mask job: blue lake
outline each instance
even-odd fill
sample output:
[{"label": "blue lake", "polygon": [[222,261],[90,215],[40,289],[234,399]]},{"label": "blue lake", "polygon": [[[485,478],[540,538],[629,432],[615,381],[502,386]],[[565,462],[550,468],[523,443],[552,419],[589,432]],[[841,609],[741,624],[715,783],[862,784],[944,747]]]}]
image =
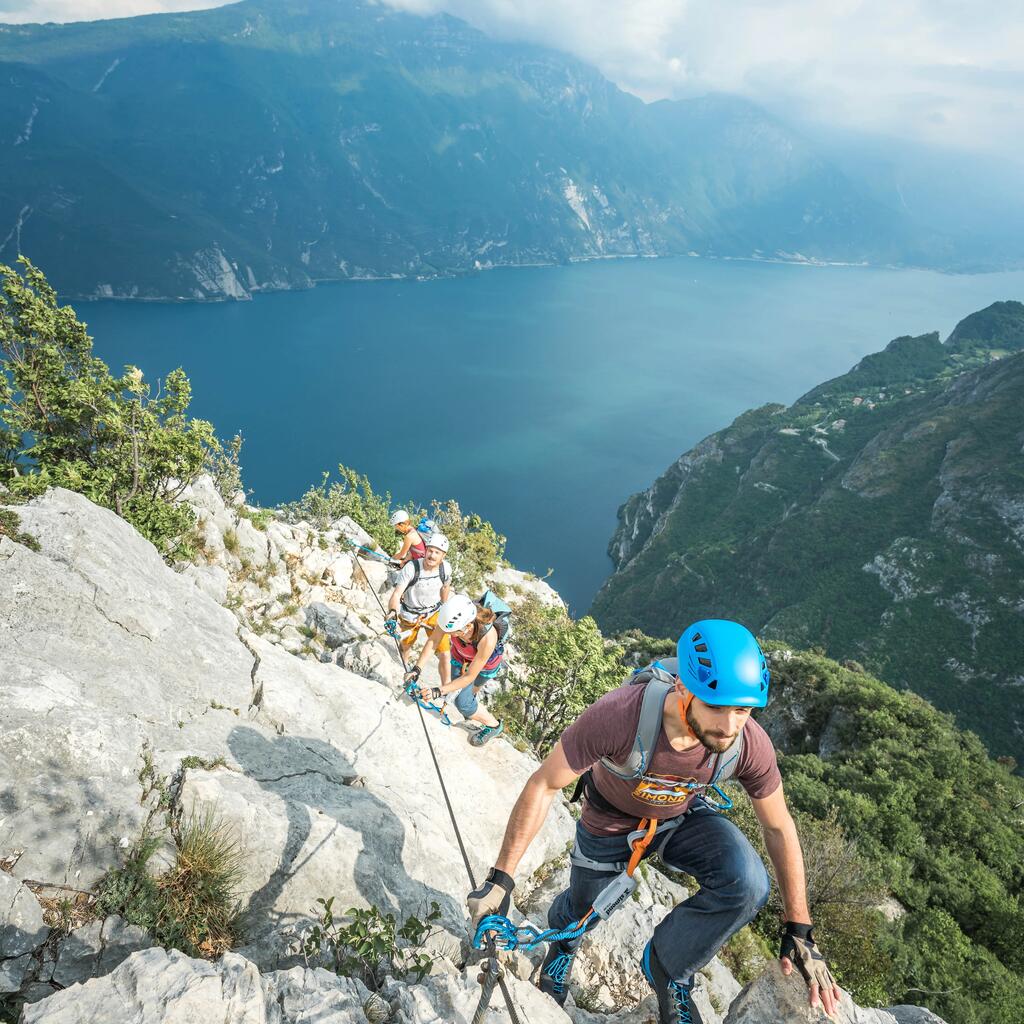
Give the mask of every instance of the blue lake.
[{"label": "blue lake", "polygon": [[151,380],[181,364],[193,381],[193,413],[212,420],[223,437],[242,432],[245,484],[265,506],[294,498],[340,462],[355,467],[401,500],[455,497],[508,535],[508,558],[520,568],[554,573],[552,581],[577,612],[585,611],[611,567],[605,551],[621,501],[649,484],[682,452],[750,407],[793,400],[811,387],[839,373],[895,336],[939,330],[944,338],[960,318],[998,299],[1024,299],[1024,272],[955,277],[929,272],[681,259],[594,262],[564,267],[522,268],[451,280],[358,282],[321,286],[311,291],[263,295],[248,303],[210,305],[83,303],[78,307],[96,340],[96,353],[117,369],[128,362],[140,366]]}]

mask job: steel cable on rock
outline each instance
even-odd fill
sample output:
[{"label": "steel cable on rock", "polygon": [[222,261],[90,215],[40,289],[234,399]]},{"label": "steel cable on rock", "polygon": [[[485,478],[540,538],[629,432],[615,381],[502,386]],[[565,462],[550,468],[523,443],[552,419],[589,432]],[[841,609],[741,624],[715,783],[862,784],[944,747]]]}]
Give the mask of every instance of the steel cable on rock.
[{"label": "steel cable on rock", "polygon": [[[494,986],[497,981],[504,998],[512,1024],[522,1024],[498,962],[495,941],[492,935],[488,943],[488,966],[484,973],[481,996],[471,1024],[482,1024],[492,996]],[[436,754],[422,707],[416,700],[417,710],[453,829],[472,890],[477,889],[477,883]],[[350,551],[354,562],[359,569],[368,588],[386,619],[388,613],[356,554]],[[396,636],[392,635],[404,674],[409,671],[401,644]]]}]

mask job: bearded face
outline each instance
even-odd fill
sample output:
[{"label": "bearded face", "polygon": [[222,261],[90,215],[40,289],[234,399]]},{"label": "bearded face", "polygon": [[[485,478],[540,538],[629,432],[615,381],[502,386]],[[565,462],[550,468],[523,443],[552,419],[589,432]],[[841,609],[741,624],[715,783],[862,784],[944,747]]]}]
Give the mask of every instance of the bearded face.
[{"label": "bearded face", "polygon": [[686,722],[692,733],[706,749],[714,753],[722,753],[728,750],[737,737],[742,726],[749,714],[749,709],[712,709],[694,699],[686,709]]}]

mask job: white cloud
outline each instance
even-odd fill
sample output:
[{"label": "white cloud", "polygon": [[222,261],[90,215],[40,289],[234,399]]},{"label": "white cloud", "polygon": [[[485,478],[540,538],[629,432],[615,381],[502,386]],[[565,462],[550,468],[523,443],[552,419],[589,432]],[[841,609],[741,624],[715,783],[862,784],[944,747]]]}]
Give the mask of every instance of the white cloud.
[{"label": "white cloud", "polygon": [[567,50],[596,65],[622,87],[649,99],[722,91],[745,96],[791,118],[852,129],[916,138],[936,145],[1024,154],[1024,22],[1018,5],[1000,0],[728,0],[491,0],[384,0],[392,6],[427,14],[443,9],[503,38],[525,39]]},{"label": "white cloud", "polygon": [[117,18],[146,14],[176,12],[211,8],[223,5],[234,0],[152,0],[0,0],[0,23],[69,22]]},{"label": "white cloud", "polygon": [[[1024,156],[1024,22],[1017,3],[1000,0],[652,0],[380,0],[388,5],[422,14],[447,11],[498,37],[537,42],[570,52],[595,65],[619,85],[647,99],[722,91],[748,97],[791,119],[917,139],[939,145]],[[0,0],[0,21],[75,20],[220,6],[207,0]]]}]

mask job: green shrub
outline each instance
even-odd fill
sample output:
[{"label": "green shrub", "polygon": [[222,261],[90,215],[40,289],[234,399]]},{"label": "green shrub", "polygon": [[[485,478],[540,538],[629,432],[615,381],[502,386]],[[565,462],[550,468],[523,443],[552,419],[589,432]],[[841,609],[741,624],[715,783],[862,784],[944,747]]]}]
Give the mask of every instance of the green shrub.
[{"label": "green shrub", "polygon": [[[889,942],[892,928],[878,909],[887,893],[878,868],[861,855],[855,842],[844,833],[834,808],[823,819],[793,811],[803,852],[808,903],[817,938],[839,983],[853,993],[858,1004],[877,1005],[887,1002],[892,979],[889,961],[882,951]],[[729,817],[740,827],[766,864],[770,864],[762,832],[749,801],[736,786]],[[786,917],[777,885],[773,885],[769,900],[752,927],[767,946],[778,950],[779,922]]]},{"label": "green shrub", "polygon": [[398,978],[410,976],[418,983],[428,973],[437,958],[423,951],[422,946],[434,932],[433,926],[441,917],[437,902],[431,903],[430,911],[423,920],[411,915],[400,925],[393,914],[382,914],[378,907],[350,908],[343,918],[336,919],[333,912],[334,897],[316,900],[320,908],[315,923],[302,942],[302,952],[308,963],[322,965],[342,976],[355,977],[365,982],[373,991],[377,991],[388,974]]},{"label": "green shrub", "polygon": [[192,956],[217,957],[236,943],[238,914],[237,893],[241,872],[242,853],[230,827],[208,809],[195,810],[169,827],[175,851],[173,865],[160,875],[150,875],[148,863],[162,844],[162,830],[145,832],[129,853],[121,867],[110,870],[98,886],[97,908],[104,914],[119,914],[128,922],[146,928],[160,946],[179,949]]},{"label": "green shrub", "polygon": [[117,378],[92,351],[92,340],[70,306],[58,306],[56,294],[42,273],[23,257],[24,274],[0,264],[0,479],[16,494],[35,496],[51,486],[62,486],[78,492],[122,516],[166,554],[190,555],[179,540],[190,535],[195,518],[190,509],[175,502],[188,484],[209,466],[222,449],[209,422],[186,416],[192,393],[188,380],[180,368],[168,375],[155,398],[139,369],[130,366]]},{"label": "green shrub", "polygon": [[228,528],[223,535],[223,541],[225,549],[231,554],[237,554],[240,546],[237,531],[232,528]]},{"label": "green shrub", "polygon": [[39,551],[39,545],[36,538],[20,529],[20,519],[14,511],[6,508],[0,508],[0,537],[7,536],[10,540],[23,545],[34,551]]},{"label": "green shrub", "polygon": [[273,521],[275,517],[272,510],[259,508],[252,508],[246,505],[242,505],[236,510],[239,517],[249,520],[256,529],[265,532],[269,523]]},{"label": "green shrub", "polygon": [[621,648],[607,644],[593,619],[589,617],[574,621],[562,607],[546,605],[533,595],[515,606],[512,640],[516,651],[515,667],[510,669],[506,687],[491,699],[492,710],[503,718],[510,733],[526,741],[539,756],[546,756],[564,730],[594,701],[621,682],[625,674],[621,660]]},{"label": "green shrub", "polygon": [[[286,521],[293,522],[304,520],[322,531],[340,517],[347,516],[365,530],[382,549],[390,551],[395,547],[395,532],[390,523],[392,497],[388,491],[382,495],[375,493],[368,478],[355,470],[338,464],[339,480],[331,481],[329,473],[324,473],[320,484],[312,487],[297,501],[280,506],[278,511]],[[411,506],[408,511],[413,514]]]},{"label": "green shrub", "polygon": [[498,533],[490,523],[475,514],[463,514],[457,501],[451,499],[443,503],[436,501],[432,502],[432,516],[439,530],[445,534],[452,543],[448,558],[453,569],[453,583],[456,589],[477,597],[482,589],[484,576],[497,568],[504,558],[506,538]]}]

